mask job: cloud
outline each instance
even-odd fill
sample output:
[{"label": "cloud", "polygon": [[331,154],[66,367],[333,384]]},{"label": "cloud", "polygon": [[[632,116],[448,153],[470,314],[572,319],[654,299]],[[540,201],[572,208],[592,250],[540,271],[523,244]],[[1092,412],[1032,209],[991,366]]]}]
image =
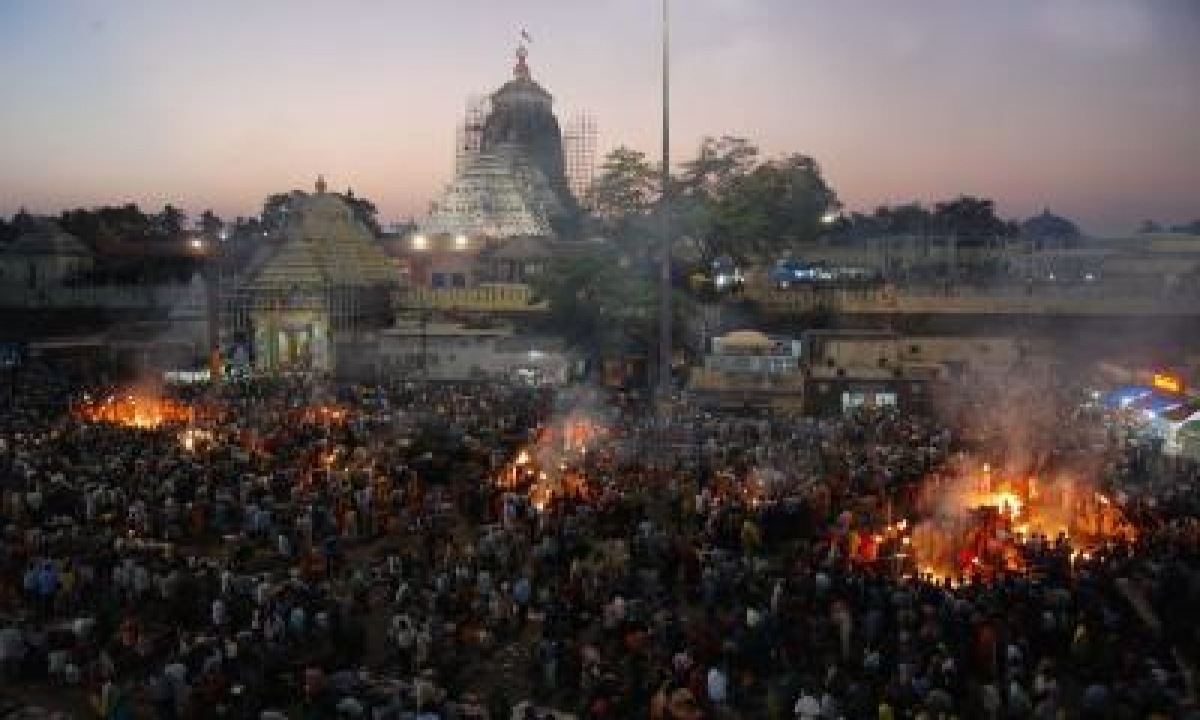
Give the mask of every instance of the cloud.
[{"label": "cloud", "polygon": [[1153,31],[1152,12],[1148,5],[1132,0],[1048,0],[1037,7],[1033,19],[1036,34],[1059,47],[1097,55],[1127,54],[1145,48],[1150,42]]}]

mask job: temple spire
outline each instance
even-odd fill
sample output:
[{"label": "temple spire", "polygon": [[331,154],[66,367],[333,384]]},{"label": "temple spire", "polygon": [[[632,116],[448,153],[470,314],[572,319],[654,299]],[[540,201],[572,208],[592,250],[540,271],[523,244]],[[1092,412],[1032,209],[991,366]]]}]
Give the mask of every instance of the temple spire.
[{"label": "temple spire", "polygon": [[529,68],[526,62],[528,51],[523,41],[517,48],[516,52],[517,62],[514,71],[514,77],[519,80],[529,80],[531,76]]}]

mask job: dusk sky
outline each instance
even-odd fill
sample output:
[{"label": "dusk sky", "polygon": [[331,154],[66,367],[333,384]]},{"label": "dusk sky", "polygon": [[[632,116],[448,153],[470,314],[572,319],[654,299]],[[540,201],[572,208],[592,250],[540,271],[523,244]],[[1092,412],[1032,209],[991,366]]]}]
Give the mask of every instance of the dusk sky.
[{"label": "dusk sky", "polygon": [[[599,155],[622,143],[657,156],[660,147],[659,0],[349,0],[0,0],[0,213],[134,202],[155,210],[170,201],[195,214],[209,206],[225,218],[256,213],[269,193],[310,186],[318,174],[377,202],[384,222],[421,215],[453,173],[455,132],[469,95],[491,91],[509,79],[521,28],[532,36],[529,61],[534,78],[554,94],[560,121],[586,110],[599,126]],[[942,199],[962,192],[995,198],[1004,217],[1023,217],[1049,206],[1100,235],[1126,234],[1147,217],[1170,223],[1200,218],[1200,2],[1190,0],[674,0],[672,11],[672,154],[686,160],[704,135],[734,134],[755,140],[768,155],[799,152],[815,157],[846,206],[868,211],[879,203]]]}]

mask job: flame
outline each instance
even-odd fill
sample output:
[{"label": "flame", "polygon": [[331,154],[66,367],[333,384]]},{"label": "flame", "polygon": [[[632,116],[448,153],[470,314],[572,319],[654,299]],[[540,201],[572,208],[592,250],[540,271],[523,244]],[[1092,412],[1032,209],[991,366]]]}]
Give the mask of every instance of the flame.
[{"label": "flame", "polygon": [[987,504],[993,506],[1002,512],[1013,517],[1020,515],[1024,507],[1024,499],[1012,492],[999,492],[992,495],[991,502]]},{"label": "flame", "polygon": [[928,504],[920,508],[923,519],[912,529],[910,541],[918,563],[908,569],[923,568],[923,575],[953,580],[980,574],[987,579],[998,573],[1025,573],[1022,546],[1041,537],[1051,541],[1060,536],[1069,540],[1076,552],[1075,559],[1088,559],[1103,543],[1116,539],[1133,539],[1135,532],[1116,504],[1102,494],[1086,488],[1081,480],[1062,476],[1045,483],[1034,477],[1010,478],[996,473],[991,475],[961,476],[947,478],[931,477],[925,496]]},{"label": "flame", "polygon": [[534,441],[519,449],[514,458],[496,471],[493,481],[497,487],[525,493],[533,507],[540,511],[562,498],[586,499],[591,494],[587,479],[578,468],[578,461],[594,449],[595,443],[607,436],[608,428],[590,418],[576,412],[538,429]]},{"label": "flame", "polygon": [[75,416],[87,422],[112,424],[128,427],[151,429],[167,424],[187,423],[192,414],[191,408],[183,403],[168,399],[143,396],[131,393],[111,396],[103,399],[86,402],[76,407]]}]

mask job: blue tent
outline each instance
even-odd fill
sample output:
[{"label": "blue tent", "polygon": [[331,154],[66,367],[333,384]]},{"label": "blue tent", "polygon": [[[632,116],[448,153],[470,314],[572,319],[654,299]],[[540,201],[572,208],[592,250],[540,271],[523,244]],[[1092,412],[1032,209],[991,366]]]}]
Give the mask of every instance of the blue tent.
[{"label": "blue tent", "polygon": [[1111,409],[1120,409],[1128,406],[1135,402],[1153,394],[1153,388],[1148,386],[1132,385],[1118,387],[1103,396],[1102,401],[1105,407]]}]

